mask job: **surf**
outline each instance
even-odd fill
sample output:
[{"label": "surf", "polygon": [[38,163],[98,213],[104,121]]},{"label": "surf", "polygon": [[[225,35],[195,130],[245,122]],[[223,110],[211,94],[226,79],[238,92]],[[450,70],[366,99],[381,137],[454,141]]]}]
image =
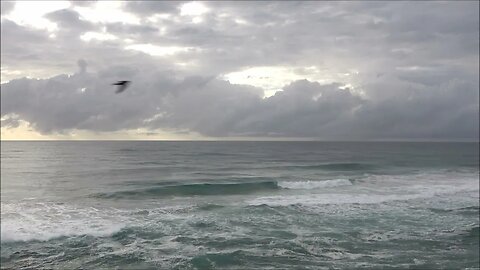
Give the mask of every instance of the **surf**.
[{"label": "surf", "polygon": [[182,184],[150,187],[141,189],[128,190],[105,193],[97,193],[92,197],[108,199],[143,199],[147,197],[151,198],[159,197],[157,198],[176,196],[206,196],[225,195],[248,194],[262,191],[275,190],[279,189],[276,181],[266,181],[264,182],[230,183],[204,183]]}]

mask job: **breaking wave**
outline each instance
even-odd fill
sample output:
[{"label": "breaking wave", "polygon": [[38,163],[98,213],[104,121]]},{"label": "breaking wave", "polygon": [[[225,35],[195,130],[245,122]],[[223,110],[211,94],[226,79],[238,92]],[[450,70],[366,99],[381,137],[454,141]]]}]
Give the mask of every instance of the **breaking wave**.
[{"label": "breaking wave", "polygon": [[344,179],[333,179],[335,180],[313,181],[294,181],[288,182],[286,181],[282,182],[278,182],[278,186],[288,189],[309,189],[326,188],[342,186],[348,186],[352,185],[353,181],[354,180]]}]

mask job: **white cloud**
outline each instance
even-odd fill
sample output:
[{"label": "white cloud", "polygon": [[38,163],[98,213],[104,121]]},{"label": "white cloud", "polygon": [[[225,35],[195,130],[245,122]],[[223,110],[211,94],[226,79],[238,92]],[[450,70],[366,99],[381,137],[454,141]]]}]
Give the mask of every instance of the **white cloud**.
[{"label": "white cloud", "polygon": [[192,20],[193,23],[196,24],[201,23],[203,21],[202,17],[198,16],[197,17],[193,17]]},{"label": "white cloud", "polygon": [[235,20],[234,18],[235,23],[242,25],[247,25],[251,24],[249,22],[245,20],[240,18],[236,18]]}]

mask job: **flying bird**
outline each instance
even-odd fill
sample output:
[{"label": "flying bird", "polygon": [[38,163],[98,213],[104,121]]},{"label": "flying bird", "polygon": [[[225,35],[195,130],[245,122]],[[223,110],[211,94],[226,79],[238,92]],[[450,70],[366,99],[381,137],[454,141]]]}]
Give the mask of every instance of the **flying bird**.
[{"label": "flying bird", "polygon": [[122,92],[125,91],[125,90],[131,82],[129,81],[118,81],[118,82],[111,84],[113,85],[117,85],[118,87],[116,91],[114,92],[117,94]]}]

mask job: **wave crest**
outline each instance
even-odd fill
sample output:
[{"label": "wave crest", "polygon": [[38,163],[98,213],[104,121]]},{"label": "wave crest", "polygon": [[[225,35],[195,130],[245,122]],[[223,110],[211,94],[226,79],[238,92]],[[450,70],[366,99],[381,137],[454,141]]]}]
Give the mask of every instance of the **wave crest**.
[{"label": "wave crest", "polygon": [[348,186],[352,185],[352,180],[346,179],[332,179],[334,180],[314,181],[305,181],[285,182],[287,181],[278,182],[278,186],[282,188],[291,189],[307,189],[326,188],[342,186]]},{"label": "wave crest", "polygon": [[203,183],[193,184],[175,185],[151,187],[143,189],[130,190],[107,193],[99,193],[92,196],[94,197],[108,199],[138,199],[174,196],[192,196],[201,195],[205,196],[224,195],[246,194],[268,190],[275,190],[279,188],[275,181],[269,181],[265,182],[230,183]]}]

